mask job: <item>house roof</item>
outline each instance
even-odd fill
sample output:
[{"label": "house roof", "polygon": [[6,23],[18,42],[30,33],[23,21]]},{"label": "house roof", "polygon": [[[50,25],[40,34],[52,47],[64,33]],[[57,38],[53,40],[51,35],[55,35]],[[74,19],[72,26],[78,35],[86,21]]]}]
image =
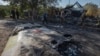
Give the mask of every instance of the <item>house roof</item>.
[{"label": "house roof", "polygon": [[83,8],[83,7],[79,2],[76,2],[72,5],[70,5],[66,6],[66,9],[73,8],[75,7],[73,6],[77,6],[77,8]]}]

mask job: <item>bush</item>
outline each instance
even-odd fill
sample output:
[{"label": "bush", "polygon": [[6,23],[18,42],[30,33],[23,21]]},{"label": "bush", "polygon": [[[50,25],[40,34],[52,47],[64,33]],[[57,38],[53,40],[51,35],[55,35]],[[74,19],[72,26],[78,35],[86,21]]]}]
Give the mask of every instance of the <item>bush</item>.
[{"label": "bush", "polygon": [[5,17],[6,15],[6,13],[4,9],[0,9],[0,17]]}]

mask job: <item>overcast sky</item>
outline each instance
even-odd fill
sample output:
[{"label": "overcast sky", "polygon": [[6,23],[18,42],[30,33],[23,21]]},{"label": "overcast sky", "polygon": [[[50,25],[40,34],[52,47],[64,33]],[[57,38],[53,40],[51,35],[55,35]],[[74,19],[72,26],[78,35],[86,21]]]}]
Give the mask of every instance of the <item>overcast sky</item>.
[{"label": "overcast sky", "polygon": [[7,5],[8,3],[1,0],[0,1],[0,5]]},{"label": "overcast sky", "polygon": [[[59,5],[56,6],[60,7],[64,7],[69,4],[69,1],[70,1],[70,4],[73,4],[77,1],[82,5],[86,5],[84,4],[91,2],[98,5],[100,8],[100,0],[61,0],[63,1],[59,2]],[[2,2],[4,1],[0,0],[0,5],[7,5],[9,3],[5,2]]]}]

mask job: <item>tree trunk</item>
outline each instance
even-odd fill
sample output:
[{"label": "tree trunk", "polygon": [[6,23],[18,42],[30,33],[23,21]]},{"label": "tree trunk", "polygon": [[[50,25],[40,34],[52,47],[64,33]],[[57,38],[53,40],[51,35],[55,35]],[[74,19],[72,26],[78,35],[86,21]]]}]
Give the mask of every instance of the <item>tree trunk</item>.
[{"label": "tree trunk", "polygon": [[34,13],[35,9],[33,8],[32,7],[32,11],[31,20],[33,24],[34,22]]}]

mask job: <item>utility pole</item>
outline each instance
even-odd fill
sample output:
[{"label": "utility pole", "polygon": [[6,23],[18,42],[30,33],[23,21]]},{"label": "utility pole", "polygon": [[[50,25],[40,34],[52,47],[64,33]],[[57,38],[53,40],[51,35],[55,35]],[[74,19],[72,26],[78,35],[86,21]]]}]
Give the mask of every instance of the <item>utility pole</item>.
[{"label": "utility pole", "polygon": [[100,0],[99,1],[99,8],[100,6]]},{"label": "utility pole", "polygon": [[70,4],[70,0],[69,1],[69,6]]}]

